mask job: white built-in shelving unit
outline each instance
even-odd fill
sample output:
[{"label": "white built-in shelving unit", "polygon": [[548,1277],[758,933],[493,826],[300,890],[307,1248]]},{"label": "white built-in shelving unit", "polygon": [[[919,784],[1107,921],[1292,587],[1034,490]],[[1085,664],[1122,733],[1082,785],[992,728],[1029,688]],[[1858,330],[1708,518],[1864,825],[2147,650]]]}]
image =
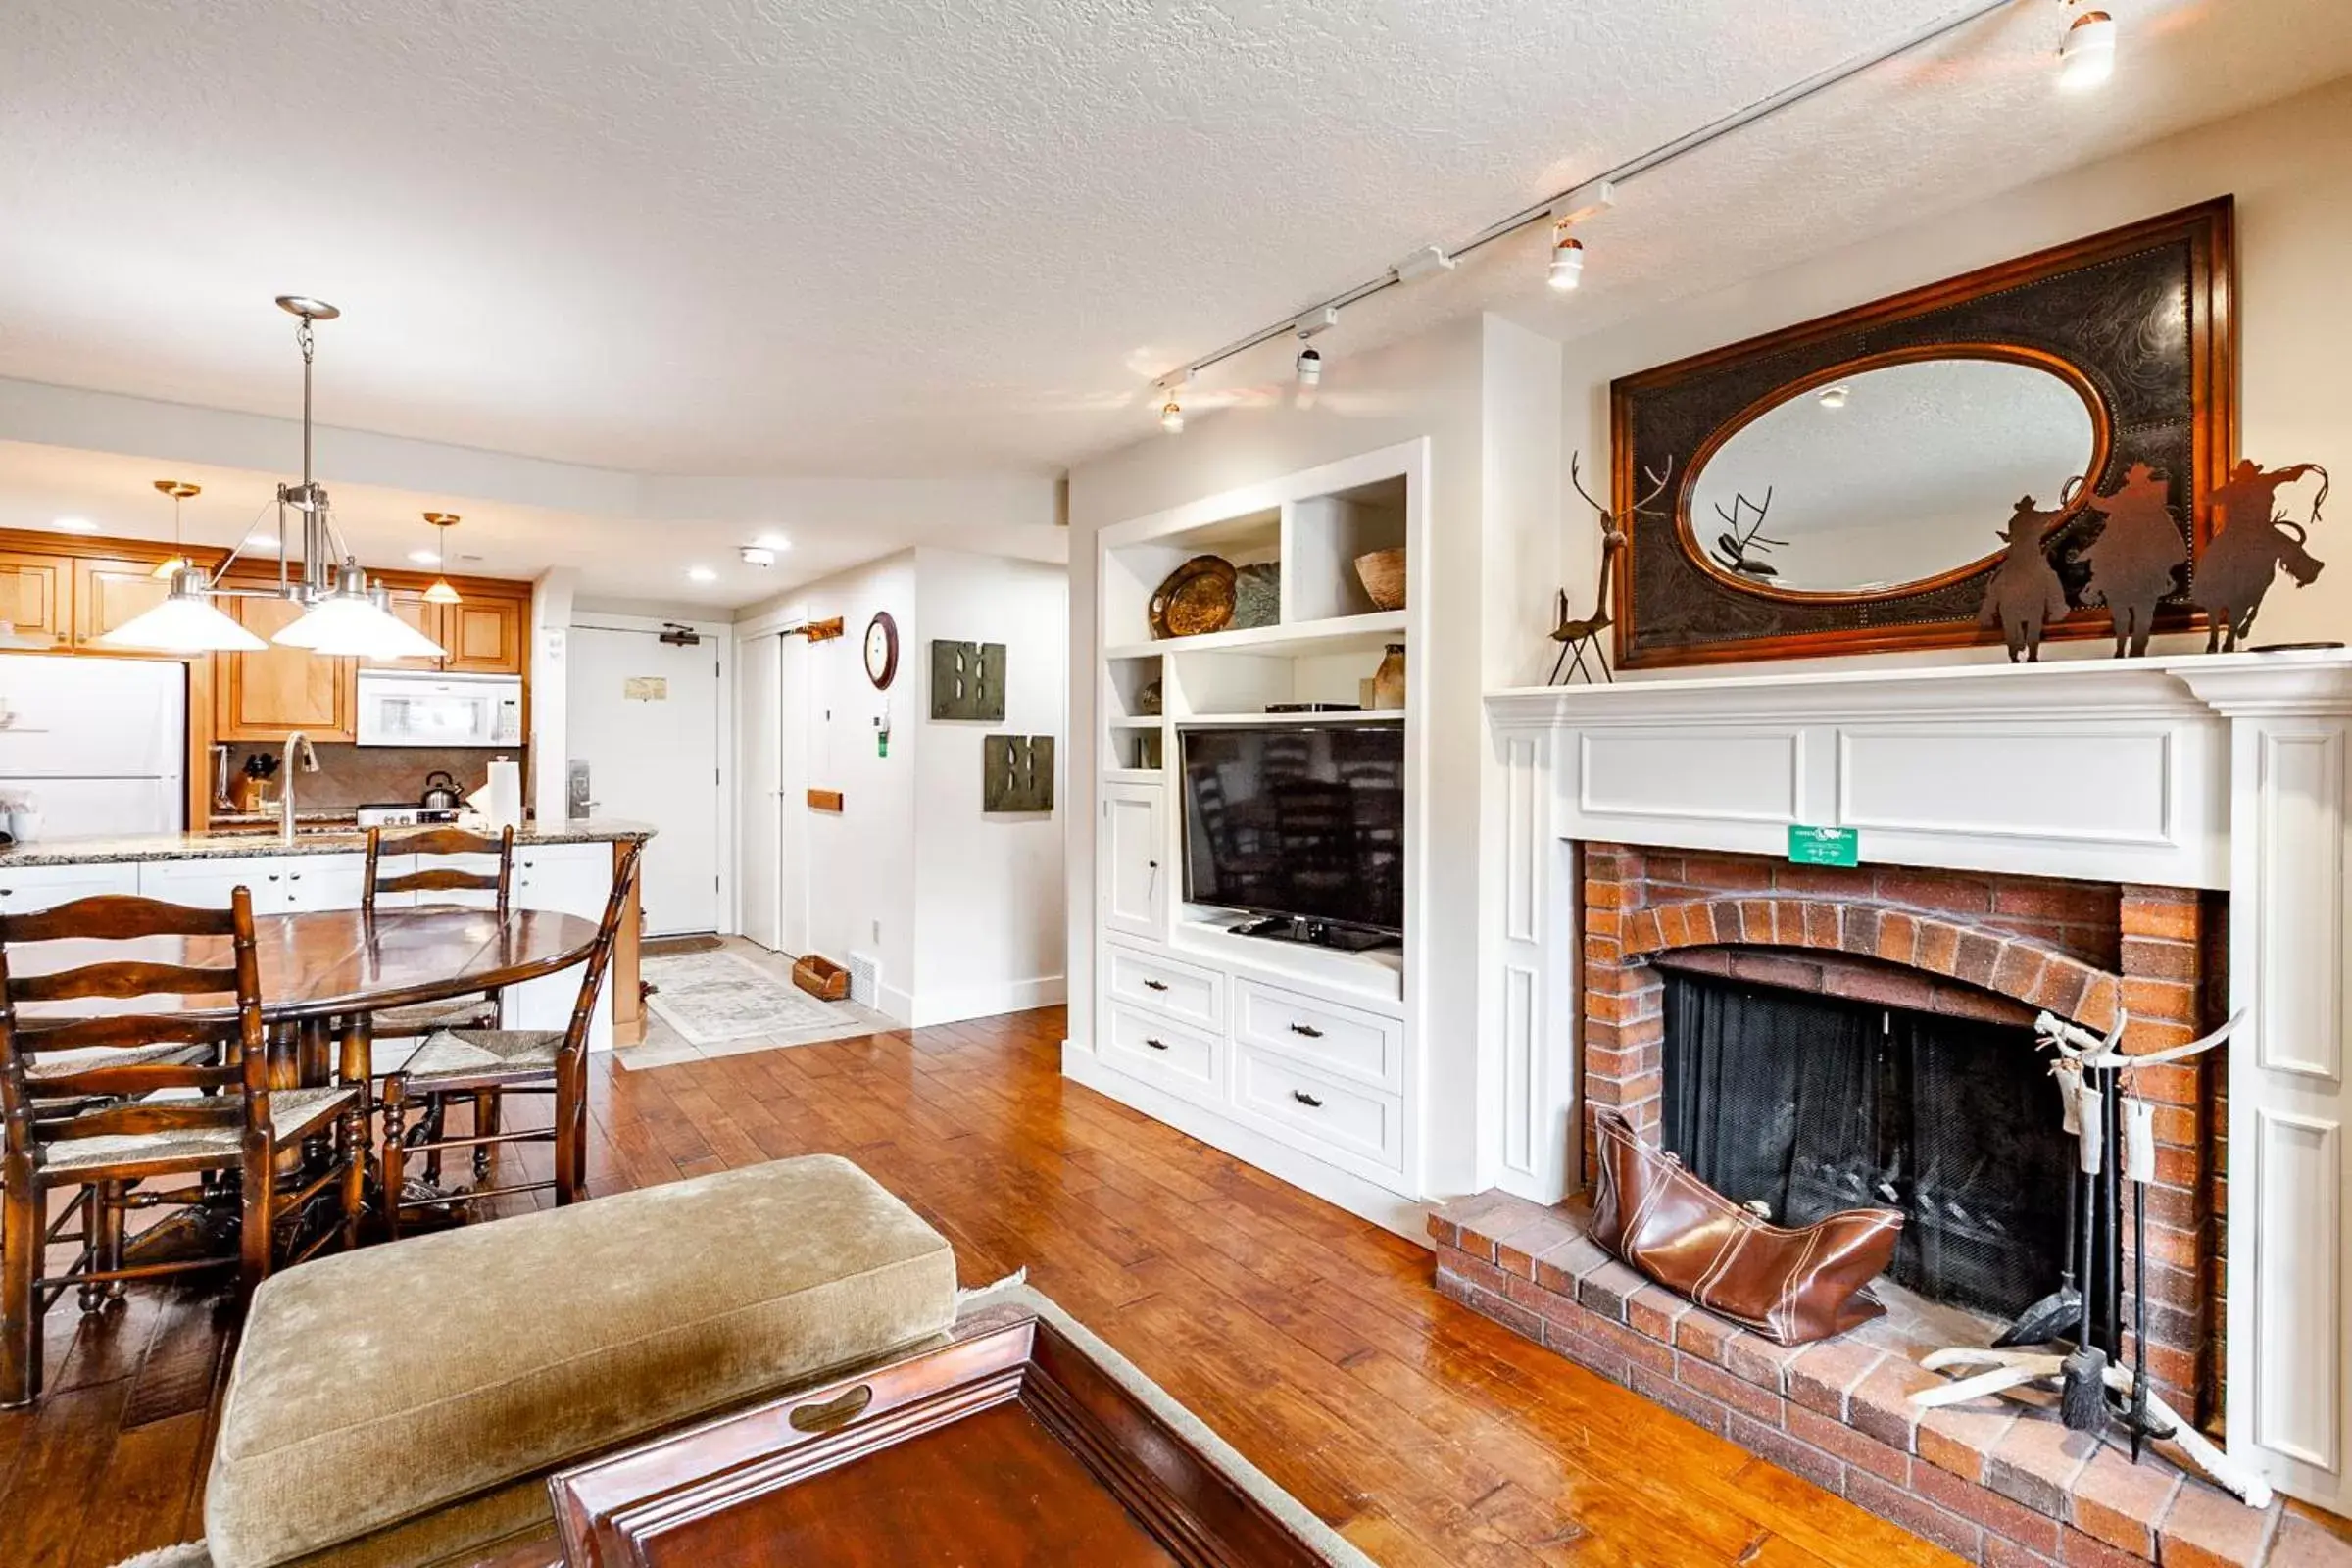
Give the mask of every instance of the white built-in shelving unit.
[{"label": "white built-in shelving unit", "polygon": [[[1102,529],[1098,536],[1098,880],[1094,1037],[1067,1054],[1068,1071],[1099,1089],[1342,1204],[1393,1223],[1419,1193],[1421,1040],[1414,986],[1426,772],[1414,710],[1419,681],[1409,653],[1424,613],[1416,599],[1427,533],[1427,442],[1414,441]],[[1182,734],[1187,725],[1398,724],[1406,748],[1405,937],[1402,947],[1356,954],[1237,935],[1243,914],[1184,900]],[[1176,566],[1199,555],[1282,568],[1275,623],[1181,638],[1153,638],[1148,610],[1154,590]],[[1388,648],[1407,649],[1404,709],[1269,714],[1270,704],[1360,702]],[[1399,546],[1407,551],[1406,608],[1383,612],[1372,604],[1353,565],[1359,555]]]}]

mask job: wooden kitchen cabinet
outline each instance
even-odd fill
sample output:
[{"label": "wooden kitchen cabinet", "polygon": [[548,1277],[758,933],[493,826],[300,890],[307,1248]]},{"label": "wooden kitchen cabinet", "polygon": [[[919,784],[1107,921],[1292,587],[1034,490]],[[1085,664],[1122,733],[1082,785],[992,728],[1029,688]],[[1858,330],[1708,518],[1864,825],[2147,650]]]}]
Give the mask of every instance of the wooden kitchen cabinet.
[{"label": "wooden kitchen cabinet", "polygon": [[439,633],[430,633],[448,652],[447,670],[522,675],[525,663],[524,652],[527,601],[469,596],[462,604],[431,607],[440,610]]},{"label": "wooden kitchen cabinet", "polygon": [[81,557],[73,562],[74,580],[73,640],[75,646],[110,655],[137,654],[139,651],[91,646],[99,639],[165,601],[172,583],[153,575],[155,563],[134,560]]},{"label": "wooden kitchen cabinet", "polygon": [[26,553],[0,553],[0,619],[11,622],[18,637],[53,639],[63,644],[69,628],[71,596],[70,559]]},{"label": "wooden kitchen cabinet", "polygon": [[[443,606],[426,602],[421,589],[391,589],[390,594],[392,614],[438,645],[447,646],[443,633]],[[443,662],[420,657],[363,661],[367,667],[434,669],[444,667]]]},{"label": "wooden kitchen cabinet", "polygon": [[[222,741],[280,741],[298,729],[315,742],[353,741],[356,737],[356,662],[348,658],[325,658],[302,649],[273,646],[259,652],[215,655],[216,739]],[[302,605],[270,596],[220,601],[246,629],[266,640],[304,613]]]}]

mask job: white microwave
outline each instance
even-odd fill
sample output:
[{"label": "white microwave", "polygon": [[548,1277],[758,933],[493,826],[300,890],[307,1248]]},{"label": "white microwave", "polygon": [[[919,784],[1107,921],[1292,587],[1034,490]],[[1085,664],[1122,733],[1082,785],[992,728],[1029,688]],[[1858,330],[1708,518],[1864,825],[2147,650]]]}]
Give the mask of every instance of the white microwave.
[{"label": "white microwave", "polygon": [[358,675],[357,743],[364,746],[441,747],[516,747],[522,743],[522,681],[516,676],[362,670]]}]

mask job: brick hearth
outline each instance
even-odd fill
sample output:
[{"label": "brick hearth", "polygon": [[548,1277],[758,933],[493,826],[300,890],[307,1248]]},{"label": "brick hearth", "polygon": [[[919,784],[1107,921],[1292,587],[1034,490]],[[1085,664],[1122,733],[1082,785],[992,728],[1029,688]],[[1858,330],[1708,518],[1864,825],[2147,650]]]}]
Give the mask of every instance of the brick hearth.
[{"label": "brick hearth", "polygon": [[1432,1214],[1438,1288],[1444,1295],[1759,1455],[1985,1568],[2041,1564],[2289,1565],[2352,1564],[2352,1548],[2277,1504],[2257,1512],[2153,1452],[2135,1466],[2123,1446],[2070,1433],[2051,1415],[2011,1400],[1984,1400],[1919,1415],[1906,1396],[1937,1378],[1915,1365],[1911,1347],[1879,1324],[1809,1347],[1786,1348],[1691,1305],[1613,1259],[1584,1234],[1585,1213],[1490,1192]]}]

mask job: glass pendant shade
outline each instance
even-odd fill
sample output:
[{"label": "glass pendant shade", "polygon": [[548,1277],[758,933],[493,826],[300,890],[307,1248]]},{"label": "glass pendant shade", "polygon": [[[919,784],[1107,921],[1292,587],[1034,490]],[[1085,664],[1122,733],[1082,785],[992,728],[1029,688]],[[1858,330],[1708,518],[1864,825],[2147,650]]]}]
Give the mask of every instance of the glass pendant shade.
[{"label": "glass pendant shade", "polygon": [[440,605],[463,603],[461,594],[443,577],[439,577],[423,592],[422,597],[425,602]]},{"label": "glass pendant shade", "polygon": [[209,602],[201,571],[189,567],[176,576],[166,600],[95,640],[102,646],[181,654],[212,652],[257,652],[269,645]]},{"label": "glass pendant shade", "polygon": [[150,573],[151,577],[158,580],[170,580],[175,578],[178,573],[186,569],[191,564],[185,557],[175,554],[156,565]]},{"label": "glass pendant shade", "polygon": [[305,614],[273,635],[272,640],[280,645],[302,648],[323,656],[385,660],[403,658],[443,659],[445,650],[372,602],[365,593],[339,590],[314,603]]}]

